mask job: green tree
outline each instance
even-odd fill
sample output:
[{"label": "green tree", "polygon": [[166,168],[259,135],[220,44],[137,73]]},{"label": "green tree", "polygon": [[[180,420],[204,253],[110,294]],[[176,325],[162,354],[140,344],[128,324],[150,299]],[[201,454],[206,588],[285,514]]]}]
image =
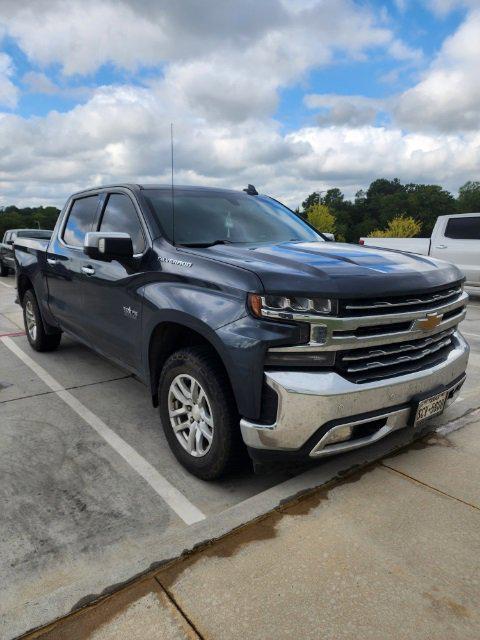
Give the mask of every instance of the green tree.
[{"label": "green tree", "polygon": [[335,233],[335,218],[326,205],[318,204],[313,204],[307,211],[307,218],[310,224],[312,224],[318,231],[326,233]]},{"label": "green tree", "polygon": [[311,207],[315,205],[320,204],[320,196],[318,192],[312,192],[302,203],[302,211],[303,217],[306,217],[308,211]]},{"label": "green tree", "polygon": [[458,211],[461,213],[467,213],[480,212],[480,181],[468,181],[460,187],[457,202]]},{"label": "green tree", "polygon": [[368,237],[391,238],[403,238],[416,237],[420,232],[423,225],[411,217],[403,216],[397,216],[391,220],[385,230],[376,230],[370,233]]},{"label": "green tree", "polygon": [[54,207],[37,207],[33,208],[29,207],[23,208],[19,208],[13,205],[5,206],[0,213],[0,240],[7,229],[30,228],[53,229],[60,211]]},{"label": "green tree", "polygon": [[327,206],[331,210],[336,209],[340,209],[344,204],[344,195],[339,188],[331,188],[326,191],[325,196],[321,199],[321,203]]}]

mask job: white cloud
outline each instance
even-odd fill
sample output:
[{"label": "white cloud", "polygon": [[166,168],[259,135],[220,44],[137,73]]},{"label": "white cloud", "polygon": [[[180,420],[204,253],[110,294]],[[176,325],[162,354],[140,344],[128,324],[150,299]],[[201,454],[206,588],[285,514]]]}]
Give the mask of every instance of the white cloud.
[{"label": "white cloud", "polygon": [[[151,65],[192,59],[234,49],[241,54],[261,42],[268,53],[281,56],[283,52],[291,52],[301,67],[303,58],[309,64],[319,49],[335,47],[359,54],[365,47],[386,45],[394,40],[391,32],[378,26],[374,15],[349,0],[318,0],[314,3],[301,4],[274,0],[241,0],[220,0],[203,3],[193,0],[174,2],[167,0],[73,0],[67,4],[58,0],[23,3],[4,0],[0,8],[0,22],[32,60],[44,66],[55,63],[61,64],[66,74],[92,72],[107,61],[130,70],[140,65]],[[291,40],[294,36],[302,39],[299,48]]]},{"label": "white cloud", "polygon": [[[474,129],[465,134],[405,133],[399,126],[373,127],[377,114],[390,108],[390,102],[357,96],[311,95],[306,98],[307,107],[319,110],[319,127],[304,127],[286,134],[274,117],[281,90],[305,80],[309,70],[332,63],[338,50],[346,57],[361,59],[372,49],[380,49],[406,66],[420,62],[422,53],[405,45],[368,9],[350,0],[225,0],[214,2],[155,0],[71,0],[38,0],[30,3],[13,0],[0,1],[0,25],[32,61],[35,68],[22,78],[29,91],[57,95],[65,92],[66,76],[91,73],[107,62],[131,70],[147,65],[159,67],[143,85],[103,86],[81,96],[84,102],[64,113],[52,112],[43,117],[24,118],[8,113],[0,114],[0,204],[61,203],[70,192],[90,185],[115,181],[168,182],[170,169],[169,124],[175,122],[176,183],[223,185],[239,188],[250,182],[295,206],[312,190],[340,186],[349,196],[378,175],[416,181],[442,182],[452,188],[475,176],[480,164],[480,136]],[[435,72],[445,68],[444,59],[458,73],[469,73],[477,50],[467,37],[461,48],[472,47],[458,63],[447,42],[441,55],[416,88],[418,96],[427,101],[429,90],[421,88]],[[416,113],[407,91],[394,109],[401,123],[411,120],[413,129],[424,129],[421,109]],[[64,75],[56,84],[48,77],[49,65],[60,65]],[[0,90],[3,76],[11,84],[11,67],[6,64],[3,74],[0,60]]]},{"label": "white cloud", "polygon": [[304,99],[306,106],[311,109],[319,109],[320,113],[317,117],[317,121],[320,126],[333,125],[341,126],[346,125],[353,127],[361,126],[374,123],[378,113],[385,110],[385,101],[380,99],[376,99],[358,95],[316,94],[308,94]]},{"label": "white cloud", "polygon": [[444,16],[453,10],[459,8],[469,8],[474,9],[480,7],[480,0],[427,0],[428,5],[437,15]]},{"label": "white cloud", "polygon": [[476,130],[480,128],[480,85],[478,81],[480,54],[480,9],[470,13],[454,35],[446,39],[438,55],[419,83],[401,95],[394,110],[394,114],[401,125],[411,129],[435,129],[445,131],[461,131]]},{"label": "white cloud", "polygon": [[5,107],[12,108],[16,106],[18,100],[19,92],[17,88],[11,80],[14,72],[13,65],[11,59],[7,54],[0,52],[0,105]]},{"label": "white cloud", "polygon": [[475,176],[480,164],[480,133],[472,133],[466,136],[434,134],[405,134],[401,130],[369,126],[306,127],[284,135],[273,119],[254,119],[225,123],[200,118],[187,103],[167,101],[170,89],[167,83],[152,87],[102,87],[87,102],[66,113],[52,113],[44,118],[24,119],[14,115],[0,117],[0,175],[1,203],[6,204],[14,199],[20,203],[53,202],[60,205],[70,192],[88,185],[116,181],[169,182],[169,126],[174,110],[177,117],[175,131],[176,183],[217,185],[241,188],[249,182],[295,206],[312,190],[339,185],[350,196],[379,175],[415,181],[438,182],[452,188]]}]

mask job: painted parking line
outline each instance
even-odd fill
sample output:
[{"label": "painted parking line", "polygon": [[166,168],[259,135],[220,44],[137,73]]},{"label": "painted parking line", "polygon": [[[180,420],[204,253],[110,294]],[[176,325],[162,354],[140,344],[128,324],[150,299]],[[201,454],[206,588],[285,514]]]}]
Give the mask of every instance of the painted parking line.
[{"label": "painted parking line", "polygon": [[111,429],[97,416],[86,407],[69,392],[42,367],[30,357],[9,337],[2,337],[1,342],[27,366],[80,417],[102,437],[157,493],[176,514],[188,525],[204,520],[206,516],[132,447]]},{"label": "painted parking line", "polygon": [[460,329],[462,335],[470,336],[472,337],[476,337],[480,338],[480,334],[468,332],[466,332],[461,329],[461,331]]},{"label": "painted parking line", "polygon": [[12,289],[14,288],[13,285],[10,285],[4,282],[0,281],[0,284],[4,286],[5,287]]},{"label": "painted parking line", "polygon": [[0,334],[0,338],[7,337],[17,337],[26,335],[25,332],[26,331],[19,331],[15,332],[11,332],[2,334]]}]

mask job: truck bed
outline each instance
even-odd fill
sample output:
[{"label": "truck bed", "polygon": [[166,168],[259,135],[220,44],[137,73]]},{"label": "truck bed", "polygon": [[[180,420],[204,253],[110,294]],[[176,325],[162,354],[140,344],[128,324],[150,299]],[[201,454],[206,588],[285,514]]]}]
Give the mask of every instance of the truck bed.
[{"label": "truck bed", "polygon": [[430,247],[430,238],[385,238],[363,237],[360,240],[360,245],[398,250],[423,255],[429,255]]}]

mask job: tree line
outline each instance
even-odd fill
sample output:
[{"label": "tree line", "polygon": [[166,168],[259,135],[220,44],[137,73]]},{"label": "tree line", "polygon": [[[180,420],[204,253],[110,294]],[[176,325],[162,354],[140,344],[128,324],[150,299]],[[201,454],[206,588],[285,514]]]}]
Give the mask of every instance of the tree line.
[{"label": "tree line", "polygon": [[361,236],[429,236],[438,216],[455,213],[480,212],[480,181],[468,181],[460,188],[457,198],[439,185],[419,184],[413,183],[403,184],[396,178],[392,180],[381,178],[373,181],[367,190],[361,190],[356,193],[354,201],[346,200],[340,189],[336,188],[310,194],[303,202],[297,213],[308,220],[321,231],[335,233],[337,239],[348,242],[357,242]]},{"label": "tree line", "polygon": [[0,240],[2,239],[6,230],[11,229],[21,229],[25,228],[32,229],[53,229],[59,214],[60,210],[52,206],[42,207],[44,206],[19,208],[13,205],[0,208]]},{"label": "tree line", "polygon": [[[468,181],[460,188],[457,198],[439,185],[409,183],[403,184],[396,178],[392,180],[381,178],[373,181],[367,189],[358,191],[353,201],[347,200],[339,188],[332,188],[325,191],[311,193],[296,211],[300,216],[307,219],[321,231],[334,233],[338,240],[356,243],[361,236],[377,235],[409,236],[430,235],[438,216],[466,212],[480,212],[480,181]],[[7,229],[24,228],[53,229],[60,210],[52,206],[19,208],[13,205],[0,208],[0,240]]]}]

